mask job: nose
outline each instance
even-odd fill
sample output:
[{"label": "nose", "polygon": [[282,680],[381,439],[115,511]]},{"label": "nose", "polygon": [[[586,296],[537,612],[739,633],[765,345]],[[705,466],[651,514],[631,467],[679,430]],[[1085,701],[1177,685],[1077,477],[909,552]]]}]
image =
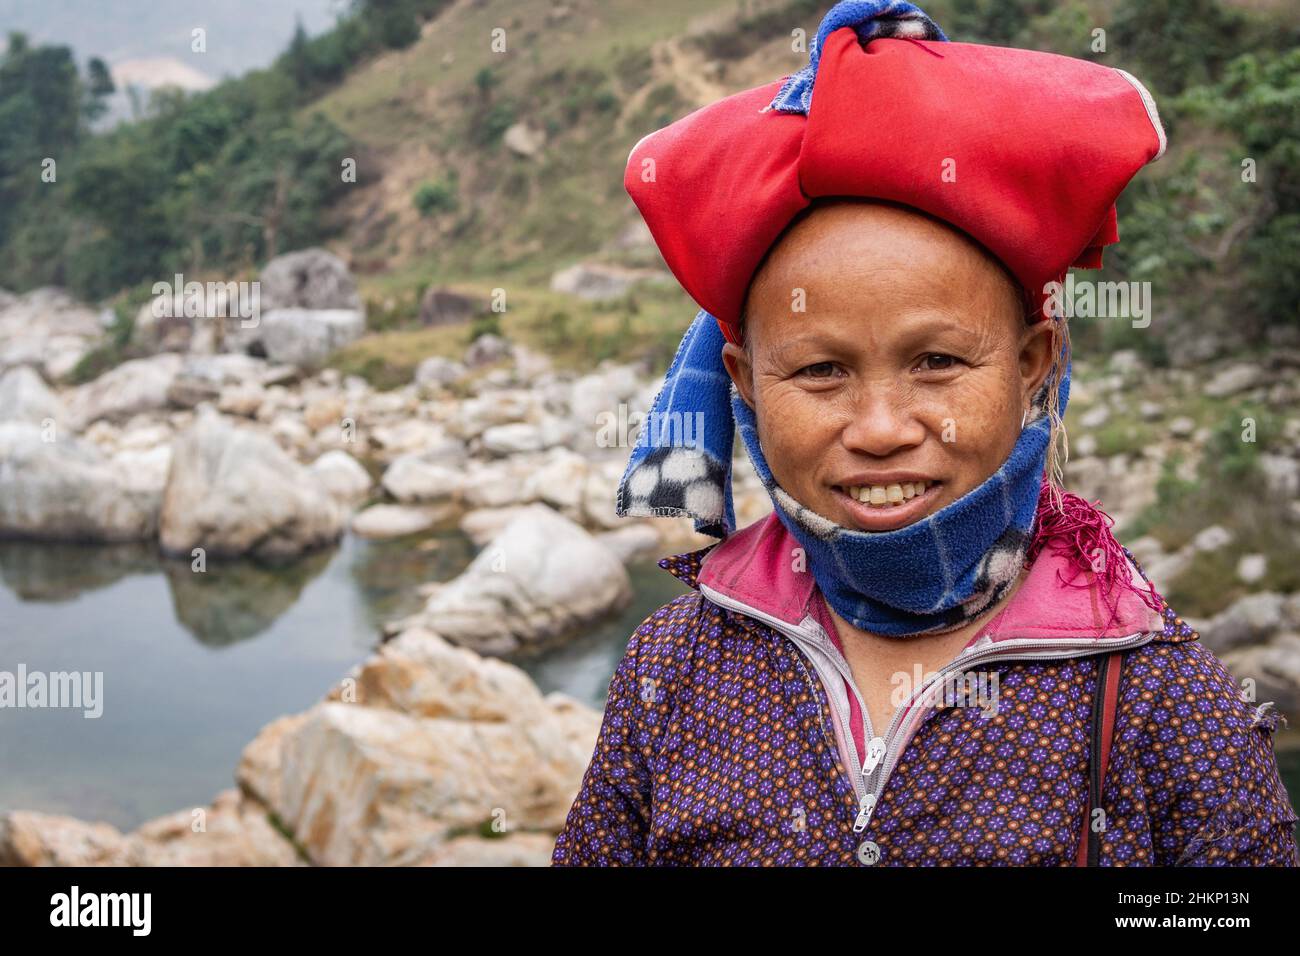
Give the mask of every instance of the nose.
[{"label": "nose", "polygon": [[925,439],[926,429],[905,389],[894,382],[861,382],[850,404],[849,418],[841,432],[841,440],[846,450],[875,457],[883,458],[899,451],[919,446]]}]

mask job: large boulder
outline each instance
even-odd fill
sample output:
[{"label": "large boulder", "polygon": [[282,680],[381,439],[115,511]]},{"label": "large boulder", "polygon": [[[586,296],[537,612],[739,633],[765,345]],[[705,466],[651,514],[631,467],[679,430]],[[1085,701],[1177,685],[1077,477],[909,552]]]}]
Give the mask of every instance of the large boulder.
[{"label": "large boulder", "polygon": [[232,788],[217,795],[210,807],[182,810],[146,823],[127,835],[108,824],[28,811],[13,811],[0,815],[0,866],[303,866],[295,847],[277,831],[268,818],[267,808]]},{"label": "large boulder", "polygon": [[76,300],[62,289],[43,287],[0,303],[0,369],[29,364],[38,369],[49,381],[64,381],[71,375],[80,361],[100,344],[104,335],[103,316]]},{"label": "large boulder", "polygon": [[1197,623],[1203,643],[1217,654],[1243,646],[1268,642],[1286,626],[1286,597],[1274,592],[1259,592],[1245,595],[1207,621]]},{"label": "large boulder", "polygon": [[158,411],[167,408],[169,392],[184,364],[182,357],[170,352],[150,357],[127,361],[104,373],[94,380],[73,390],[67,402],[70,422],[78,432],[97,420],[121,420],[142,412]]},{"label": "large boulder", "polygon": [[365,332],[365,313],[355,309],[316,309],[282,308],[263,313],[261,318],[260,341],[265,354],[270,360],[309,369],[319,368],[332,352],[353,342]]},{"label": "large boulder", "polygon": [[38,372],[28,366],[16,366],[0,375],[0,421],[24,421],[40,425],[49,420],[60,423],[64,414],[62,401],[46,384]]},{"label": "large boulder", "polygon": [[631,598],[630,580],[619,558],[575,523],[543,505],[535,505],[519,513],[475,559],[461,575],[436,591],[417,619],[448,639],[487,654],[508,654],[524,646],[560,637],[625,605]]},{"label": "large boulder", "polygon": [[94,444],[26,422],[0,423],[0,536],[96,542],[148,539],[156,533],[163,486],[159,473],[169,452],[165,446],[157,450],[128,452],[120,458],[108,458]]},{"label": "large boulder", "polygon": [[310,248],[277,256],[267,264],[260,274],[260,307],[264,313],[273,309],[294,308],[313,310],[359,310],[363,306],[355,282],[345,262],[337,256],[321,248]]},{"label": "large boulder", "polygon": [[453,646],[428,629],[411,629],[383,646],[330,693],[328,701],[303,714],[273,722],[246,750],[239,772],[240,786],[274,810],[312,862],[321,865],[544,865],[583,776],[599,726],[600,714],[560,695],[544,696],[519,668]]},{"label": "large boulder", "polygon": [[1277,710],[1293,715],[1300,706],[1300,633],[1281,633],[1264,643],[1240,647],[1222,654],[1221,659],[1230,672],[1240,680],[1254,681],[1254,702],[1261,703],[1272,700]]},{"label": "large boulder", "polygon": [[160,543],[167,553],[188,554],[195,548],[203,548],[209,556],[249,555],[274,561],[335,541],[342,532],[346,512],[306,468],[290,457],[268,434],[249,426],[236,426],[214,412],[204,412],[176,441],[162,506]]}]

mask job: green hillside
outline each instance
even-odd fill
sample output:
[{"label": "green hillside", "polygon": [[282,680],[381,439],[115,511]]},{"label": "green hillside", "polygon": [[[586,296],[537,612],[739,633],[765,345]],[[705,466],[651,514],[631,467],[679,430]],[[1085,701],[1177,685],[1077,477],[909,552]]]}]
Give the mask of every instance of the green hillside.
[{"label": "green hillside", "polygon": [[[549,292],[549,275],[580,260],[653,267],[658,254],[633,231],[638,218],[621,185],[626,154],[642,135],[719,96],[778,78],[807,60],[792,44],[797,30],[811,37],[829,3],[804,0],[575,0],[561,5],[535,0],[357,0],[335,29],[310,40],[300,34],[275,64],[194,96],[158,96],[149,119],[100,136],[86,131],[97,93],[93,71],[80,75],[65,49],[11,47],[0,66],[0,287],[20,291],[42,284],[64,284],[86,298],[136,305],[159,276],[251,276],[273,254],[322,242],[349,258],[369,302],[373,335],[339,358],[340,365],[384,382],[398,382],[423,355],[464,347],[464,330],[421,329],[415,319],[424,289],[446,284],[481,297],[504,289],[508,308],[474,329],[496,327],[574,361],[628,353],[663,364],[693,307],[672,284],[638,286],[623,299],[600,306]],[[1270,325],[1300,325],[1300,292],[1293,265],[1300,256],[1300,34],[1284,3],[1205,0],[943,0],[925,6],[954,40],[1013,44],[1098,60],[1136,73],[1155,93],[1172,140],[1168,157],[1142,173],[1120,202],[1122,245],[1108,253],[1106,275],[1153,282],[1161,294],[1162,325],[1183,332],[1227,327],[1242,347],[1259,346]],[[1135,346],[1154,361],[1167,360],[1168,334],[1132,335],[1084,328],[1100,347]],[[532,156],[508,149],[504,134],[520,122],[534,141]],[[59,157],[59,185],[42,184],[34,173],[43,156]],[[1244,159],[1252,161],[1256,178],[1243,182]],[[355,160],[355,182],[340,172]]]}]

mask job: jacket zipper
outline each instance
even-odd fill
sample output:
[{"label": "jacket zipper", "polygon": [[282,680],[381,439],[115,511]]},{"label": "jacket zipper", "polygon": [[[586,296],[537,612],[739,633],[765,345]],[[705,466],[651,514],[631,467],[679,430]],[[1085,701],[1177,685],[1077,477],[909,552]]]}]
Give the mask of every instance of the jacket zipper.
[{"label": "jacket zipper", "polygon": [[[822,654],[810,653],[805,643],[810,641],[810,636],[799,627],[752,608],[744,603],[723,595],[703,584],[698,586],[703,595],[715,604],[760,621],[787,637],[812,665],[822,682],[832,705],[840,719],[839,725],[843,730],[845,744],[853,765],[862,767],[860,774],[849,773],[850,782],[859,806],[859,819],[872,798],[868,788],[861,779],[871,773],[880,757],[873,758],[870,743],[874,736],[868,742],[869,753],[865,759],[860,761],[852,731],[848,705],[829,688],[835,686],[827,676],[825,667],[820,657],[824,655],[831,660],[838,672],[836,676],[847,678],[870,731],[870,721],[865,704],[851,676],[847,663],[831,645],[818,649]],[[818,633],[825,637],[824,629],[814,621]]]},{"label": "jacket zipper", "polygon": [[[862,762],[860,774],[849,774],[854,793],[858,800],[858,811],[853,824],[853,833],[860,834],[866,830],[898,758],[900,748],[889,748],[904,716],[912,716],[914,702],[949,673],[967,670],[971,665],[1025,659],[1039,660],[1066,659],[1128,649],[1147,643],[1154,638],[1153,632],[1143,631],[1109,641],[1105,646],[1098,647],[1096,641],[1084,643],[1067,639],[1013,639],[1000,642],[985,651],[959,655],[918,689],[897,709],[884,738],[875,737],[868,712],[844,659],[833,647],[817,649],[831,659],[852,688],[862,711],[869,753]],[[752,608],[701,584],[698,589],[713,603],[764,623],[790,639],[810,661],[825,685],[829,685],[817,656],[810,653],[804,642],[811,640],[802,628]],[[827,693],[840,716],[848,750],[855,766],[859,761],[847,708],[826,686]],[[829,641],[823,627],[814,618],[811,622],[817,633]],[[868,786],[866,778],[875,774],[874,786]],[[917,713],[928,713],[931,708],[915,708]],[[883,746],[872,746],[877,739],[883,740]]]},{"label": "jacket zipper", "polygon": [[[952,662],[937,672],[932,680],[921,686],[896,712],[886,736],[886,756],[875,789],[875,799],[866,815],[867,823],[896,765],[902,748],[891,749],[889,745],[899,728],[900,720],[911,719],[916,714],[925,715],[933,708],[927,707],[913,708],[913,703],[947,674],[968,670],[972,665],[1019,660],[1062,660],[1129,649],[1150,642],[1154,637],[1153,633],[1144,631],[1112,640],[1103,647],[1097,647],[1094,641],[1086,645],[1066,639],[1054,641],[1047,639],[1021,639],[1000,642],[988,651],[968,655],[965,659]],[[1031,645],[1019,651],[1006,646],[1014,643]],[[1043,647],[1048,643],[1064,645],[1060,650]],[[1067,647],[1070,652],[1062,653]]]}]

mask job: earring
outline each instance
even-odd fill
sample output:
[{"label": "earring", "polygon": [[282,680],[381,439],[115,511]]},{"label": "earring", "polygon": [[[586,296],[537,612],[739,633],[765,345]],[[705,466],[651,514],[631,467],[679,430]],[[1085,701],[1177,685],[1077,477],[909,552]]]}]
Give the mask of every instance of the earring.
[{"label": "earring", "polygon": [[1021,428],[1023,432],[1027,421],[1027,409],[1022,411],[1022,421]]}]

